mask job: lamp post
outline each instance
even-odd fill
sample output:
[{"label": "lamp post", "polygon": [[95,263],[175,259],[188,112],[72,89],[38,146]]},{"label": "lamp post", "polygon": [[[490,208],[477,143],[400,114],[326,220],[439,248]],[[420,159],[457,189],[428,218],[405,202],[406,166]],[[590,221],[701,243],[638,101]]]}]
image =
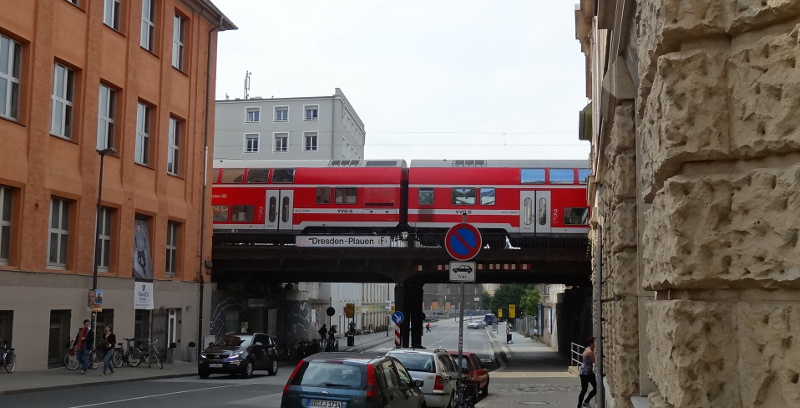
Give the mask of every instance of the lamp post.
[{"label": "lamp post", "polygon": [[[100,164],[98,188],[98,194],[96,210],[96,217],[95,240],[94,250],[93,271],[93,277],[92,290],[96,291],[97,287],[98,274],[98,270],[100,259],[98,256],[98,243],[100,238],[101,222],[102,196],[102,190],[104,167],[104,157],[108,154],[113,154],[117,152],[113,147],[109,147],[97,151],[100,156]],[[94,350],[96,346],[96,312],[91,304],[92,310],[92,330],[94,334],[92,341]]]}]

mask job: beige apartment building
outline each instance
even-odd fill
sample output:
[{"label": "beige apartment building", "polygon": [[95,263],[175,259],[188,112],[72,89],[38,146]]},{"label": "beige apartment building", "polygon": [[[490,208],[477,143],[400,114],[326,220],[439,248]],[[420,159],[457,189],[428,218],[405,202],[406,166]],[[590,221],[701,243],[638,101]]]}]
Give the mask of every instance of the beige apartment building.
[{"label": "beige apartment building", "polygon": [[200,327],[201,316],[208,315],[210,286],[202,283],[208,280],[211,226],[206,215],[211,193],[204,182],[211,159],[213,120],[217,32],[237,28],[209,0],[0,0],[0,131],[0,338],[10,340],[18,355],[17,370],[37,370],[60,365],[83,320],[96,315],[97,326],[112,325],[119,341],[126,337],[157,339],[160,350],[173,345],[172,354],[183,357],[188,344],[208,332],[207,323]]}]

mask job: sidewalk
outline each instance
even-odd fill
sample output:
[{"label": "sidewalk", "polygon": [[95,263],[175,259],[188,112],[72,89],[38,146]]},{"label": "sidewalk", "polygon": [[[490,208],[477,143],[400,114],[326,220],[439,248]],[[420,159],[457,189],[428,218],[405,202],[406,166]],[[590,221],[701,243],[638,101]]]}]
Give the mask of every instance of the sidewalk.
[{"label": "sidewalk", "polygon": [[[145,363],[137,367],[131,367],[124,365],[112,375],[102,376],[102,365],[96,370],[89,370],[84,374],[80,374],[80,370],[70,371],[64,367],[37,371],[16,371],[9,374],[0,368],[0,395],[17,393],[35,390],[68,388],[101,383],[114,383],[157,378],[166,378],[197,375],[197,362],[174,361],[174,364],[164,364],[164,369],[159,369],[154,363],[150,369]],[[346,337],[342,336],[339,341],[341,351],[360,351],[367,347],[387,341],[393,341],[395,337],[387,337],[386,332],[382,332],[358,336],[354,337],[354,346],[346,347]],[[286,362],[280,361],[280,367],[293,367],[297,362]]]}]

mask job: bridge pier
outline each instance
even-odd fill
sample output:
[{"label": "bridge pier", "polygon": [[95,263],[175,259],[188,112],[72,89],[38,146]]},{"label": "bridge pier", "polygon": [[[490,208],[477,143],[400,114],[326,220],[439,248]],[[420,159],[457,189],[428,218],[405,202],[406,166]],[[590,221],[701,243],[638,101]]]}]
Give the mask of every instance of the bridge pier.
[{"label": "bridge pier", "polygon": [[422,311],[423,291],[423,284],[415,283],[396,284],[395,289],[396,309],[402,312],[405,317],[404,321],[400,324],[401,336],[401,347],[406,348],[411,347],[418,348],[422,346],[423,323],[424,315]]}]

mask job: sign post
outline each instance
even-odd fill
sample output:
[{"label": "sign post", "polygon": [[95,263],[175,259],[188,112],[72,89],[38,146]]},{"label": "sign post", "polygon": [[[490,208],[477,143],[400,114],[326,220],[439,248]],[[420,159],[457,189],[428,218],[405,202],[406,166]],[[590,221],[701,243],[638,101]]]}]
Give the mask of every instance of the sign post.
[{"label": "sign post", "polygon": [[400,349],[401,342],[400,325],[404,320],[404,314],[400,311],[395,311],[391,316],[392,321],[395,323],[395,347]]},{"label": "sign post", "polygon": [[[466,212],[463,217],[465,222],[455,225],[448,230],[445,239],[445,247],[449,255],[458,261],[467,261],[475,257],[482,247],[482,238],[479,230],[472,225],[466,223]],[[462,391],[463,376],[461,371],[463,356],[463,330],[465,301],[464,282],[475,282],[476,262],[450,262],[449,266],[450,282],[460,282],[461,296],[461,303],[459,307],[458,361],[458,389],[457,400],[459,405],[463,404],[465,396]]]}]

